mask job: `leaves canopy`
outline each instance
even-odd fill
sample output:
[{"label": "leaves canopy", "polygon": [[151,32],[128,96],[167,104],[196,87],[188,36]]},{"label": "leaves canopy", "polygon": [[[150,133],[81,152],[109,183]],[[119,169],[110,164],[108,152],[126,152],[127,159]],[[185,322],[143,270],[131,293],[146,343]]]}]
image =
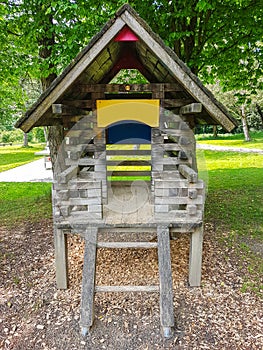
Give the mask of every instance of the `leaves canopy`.
[{"label": "leaves canopy", "polygon": [[[134,0],[129,3],[148,23],[191,69],[202,78],[204,82],[209,83],[219,79],[226,89],[237,89],[241,88],[254,89],[260,88],[262,83],[262,14],[263,8],[261,0],[154,0],[146,0],[142,1]],[[0,2],[0,41],[2,49],[1,53],[0,84],[1,94],[0,107],[3,114],[3,104],[9,99],[19,106],[23,93],[20,87],[23,80],[30,78],[37,79],[54,78],[76,55],[100,29],[103,24],[114,15],[115,11],[126,1],[120,0],[103,1],[99,0],[8,0]]]}]

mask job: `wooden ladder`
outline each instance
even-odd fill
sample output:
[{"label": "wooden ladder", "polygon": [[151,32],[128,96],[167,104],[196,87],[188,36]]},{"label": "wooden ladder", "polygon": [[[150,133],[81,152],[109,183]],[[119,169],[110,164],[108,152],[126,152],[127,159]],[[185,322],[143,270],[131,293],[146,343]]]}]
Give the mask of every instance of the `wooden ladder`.
[{"label": "wooden ladder", "polygon": [[[97,242],[98,227],[89,227],[84,234],[85,244],[82,287],[81,310],[81,319],[82,335],[86,336],[93,323],[94,315],[94,298],[95,292],[160,292],[160,321],[164,337],[169,339],[173,334],[174,323],[173,302],[173,291],[170,252],[170,246],[169,227],[166,225],[157,225],[157,238],[158,242]],[[155,286],[95,286],[96,260],[96,254],[97,248],[158,248],[159,285]]]}]

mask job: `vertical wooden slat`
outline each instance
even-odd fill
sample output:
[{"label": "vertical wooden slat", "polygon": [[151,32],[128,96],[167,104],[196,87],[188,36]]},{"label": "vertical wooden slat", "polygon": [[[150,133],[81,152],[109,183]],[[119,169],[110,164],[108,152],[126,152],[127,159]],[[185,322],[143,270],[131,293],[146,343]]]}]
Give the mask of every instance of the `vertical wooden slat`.
[{"label": "vertical wooden slat", "polygon": [[68,287],[68,273],[67,240],[67,236],[68,235],[64,234],[63,230],[54,227],[54,237],[55,255],[56,277],[57,288],[60,289],[67,289]]},{"label": "vertical wooden slat", "polygon": [[191,236],[190,248],[189,265],[189,282],[190,286],[200,286],[201,282],[201,276],[202,254],[203,232],[203,225],[199,226],[201,227],[197,227]]},{"label": "vertical wooden slat", "polygon": [[160,290],[160,321],[163,328],[165,338],[166,337],[170,337],[172,334],[172,327],[174,327],[173,299],[172,271],[171,270],[170,247],[169,227],[166,225],[157,225],[158,247],[158,260],[159,268]]},{"label": "vertical wooden slat", "polygon": [[84,263],[83,268],[82,287],[81,310],[81,319],[82,333],[87,333],[88,329],[92,326],[94,315],[94,302],[95,284],[96,262],[97,238],[97,234],[98,228],[94,227],[91,227],[86,230],[84,238],[85,238],[85,242]]}]

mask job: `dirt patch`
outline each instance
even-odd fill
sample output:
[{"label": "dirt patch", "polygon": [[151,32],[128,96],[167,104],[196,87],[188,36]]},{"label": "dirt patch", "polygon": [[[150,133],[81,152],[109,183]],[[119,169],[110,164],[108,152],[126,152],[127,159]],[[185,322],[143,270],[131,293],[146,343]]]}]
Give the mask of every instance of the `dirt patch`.
[{"label": "dirt patch", "polygon": [[[70,288],[65,291],[57,291],[55,283],[53,237],[51,221],[20,225],[13,229],[0,228],[0,349],[28,350],[33,349],[63,350],[86,349],[92,350],[111,349],[125,350],[178,349],[262,349],[263,342],[262,333],[262,306],[260,298],[251,292],[243,293],[239,290],[247,273],[246,262],[238,260],[233,249],[219,244],[212,229],[207,224],[205,229],[202,288],[188,288],[187,281],[189,238],[186,234],[171,242],[174,293],[174,311],[176,319],[175,336],[169,340],[164,340],[160,332],[159,313],[159,296],[155,293],[109,293],[97,294],[95,298],[95,322],[90,334],[85,340],[80,335],[79,321],[83,244],[78,236],[71,236],[69,240],[70,266]],[[158,266],[156,250],[115,250],[101,249],[98,254],[97,284],[154,284],[158,282]]]},{"label": "dirt patch", "polygon": [[246,244],[249,249],[256,255],[263,259],[263,243],[257,239],[253,237],[241,237],[240,240],[240,242]]}]

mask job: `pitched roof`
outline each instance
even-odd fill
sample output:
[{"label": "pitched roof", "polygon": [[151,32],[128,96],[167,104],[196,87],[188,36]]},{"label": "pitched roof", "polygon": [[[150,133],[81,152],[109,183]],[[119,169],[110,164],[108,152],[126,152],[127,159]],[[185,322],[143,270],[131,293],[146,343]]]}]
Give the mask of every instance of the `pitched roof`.
[{"label": "pitched roof", "polygon": [[[52,115],[52,104],[61,103],[65,100],[70,99],[84,100],[88,94],[80,88],[84,84],[96,84],[109,83],[121,68],[136,68],[152,83],[177,83],[181,88],[181,96],[194,102],[202,103],[203,111],[198,120],[210,124],[221,124],[226,130],[231,131],[236,125],[236,121],[224,107],[178,57],[151,29],[127,3],[117,11],[114,18],[106,23],[102,29],[65,69],[52,83],[36,102],[16,124],[16,126],[27,132],[36,126],[47,125],[53,125],[55,121]],[[122,36],[131,38],[127,41],[122,41]]]}]

